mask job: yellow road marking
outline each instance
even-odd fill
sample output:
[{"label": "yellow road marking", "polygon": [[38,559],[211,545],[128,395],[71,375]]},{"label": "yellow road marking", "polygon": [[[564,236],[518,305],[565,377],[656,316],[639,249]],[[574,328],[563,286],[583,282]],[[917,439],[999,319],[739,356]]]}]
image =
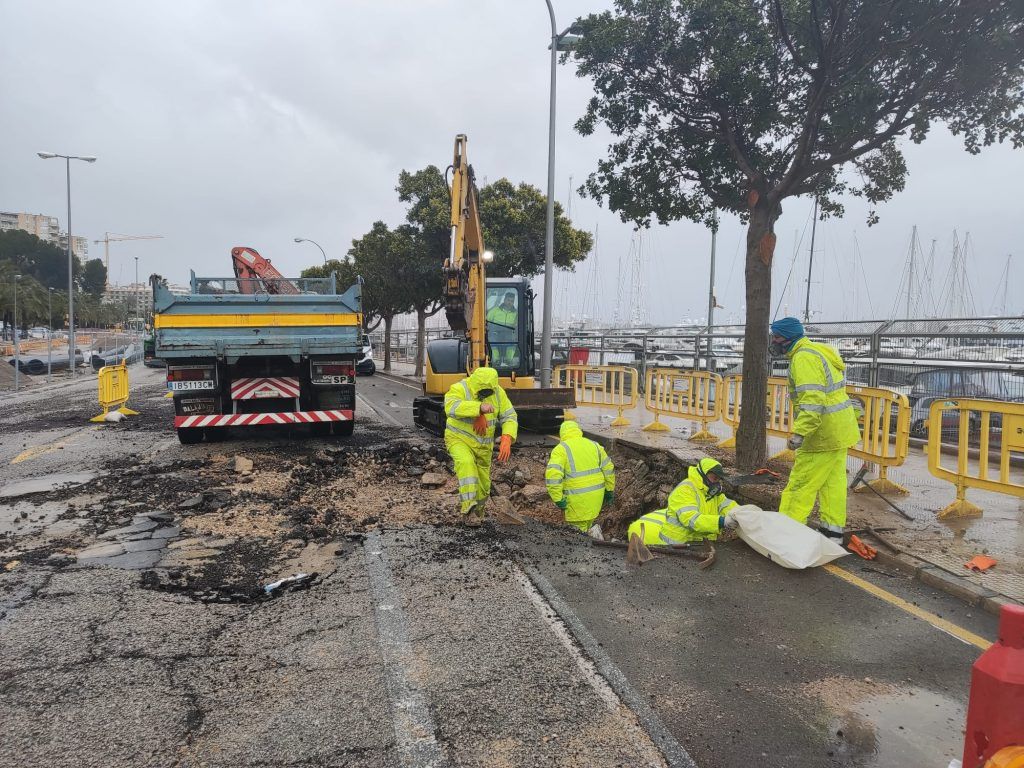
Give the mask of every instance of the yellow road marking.
[{"label": "yellow road marking", "polygon": [[10,464],[17,464],[27,460],[39,457],[53,451],[63,448],[76,437],[80,435],[87,429],[96,429],[100,427],[91,427],[81,429],[52,444],[35,446],[27,449],[16,456],[11,460]]},{"label": "yellow road marking", "polygon": [[990,641],[909,602],[872,583],[865,580],[844,569],[832,564],[827,564],[822,567],[837,577],[910,614],[965,643],[973,645],[982,650],[986,650],[992,645]]}]

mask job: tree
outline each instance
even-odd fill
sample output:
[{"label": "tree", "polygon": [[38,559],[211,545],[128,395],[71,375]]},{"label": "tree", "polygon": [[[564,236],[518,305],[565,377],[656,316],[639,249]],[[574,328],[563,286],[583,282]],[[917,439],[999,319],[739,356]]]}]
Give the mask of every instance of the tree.
[{"label": "tree", "polygon": [[107,279],[107,270],[102,260],[98,259],[91,259],[85,263],[81,282],[83,290],[93,296],[98,297],[102,295],[106,287]]},{"label": "tree", "polygon": [[[20,273],[31,276],[47,287],[67,289],[68,270],[66,251],[27,232],[20,230],[0,231],[0,262],[8,262],[14,265]],[[82,268],[78,255],[73,255],[73,270],[76,285],[80,279]]]},{"label": "tree", "polygon": [[813,196],[826,216],[843,214],[842,195],[851,193],[877,205],[903,189],[908,170],[898,140],[924,141],[932,123],[944,124],[973,153],[994,142],[1008,140],[1019,147],[1024,139],[1022,44],[1024,6],[1014,0],[745,0],[616,0],[616,9],[577,20],[579,76],[593,79],[596,92],[576,128],[587,136],[603,125],[616,137],[584,188],[637,226],[686,219],[712,224],[716,209],[733,212],[747,223],[744,375],[736,462],[744,469],[762,465],[766,453],[764,415],[774,229],[787,197]]}]

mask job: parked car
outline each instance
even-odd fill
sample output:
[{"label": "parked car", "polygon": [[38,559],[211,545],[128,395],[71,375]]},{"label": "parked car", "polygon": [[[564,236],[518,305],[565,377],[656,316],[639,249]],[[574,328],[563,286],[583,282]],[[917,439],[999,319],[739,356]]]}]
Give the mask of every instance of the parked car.
[{"label": "parked car", "polygon": [[[910,431],[914,437],[923,437],[927,435],[929,410],[934,401],[960,397],[1020,402],[1024,402],[1024,374],[1016,372],[979,369],[945,368],[915,372],[908,398],[911,408]],[[957,415],[952,412],[942,425],[944,431],[958,427]],[[996,420],[989,425],[993,428],[1000,427],[1000,421]]]},{"label": "parked car", "polygon": [[357,375],[374,375],[376,369],[373,357],[373,347],[369,335],[364,334],[362,338],[362,356],[356,365],[356,371]]}]

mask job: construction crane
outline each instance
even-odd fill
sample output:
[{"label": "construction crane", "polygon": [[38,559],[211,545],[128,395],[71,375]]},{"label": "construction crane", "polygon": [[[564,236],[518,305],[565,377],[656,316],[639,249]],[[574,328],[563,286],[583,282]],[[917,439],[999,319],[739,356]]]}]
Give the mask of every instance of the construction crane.
[{"label": "construction crane", "polygon": [[107,284],[109,285],[109,277],[110,273],[109,262],[109,243],[114,242],[140,240],[163,239],[163,236],[151,235],[134,236],[117,233],[106,232],[104,238],[100,240],[93,240],[94,244],[104,243],[105,247],[104,261],[107,277]]}]

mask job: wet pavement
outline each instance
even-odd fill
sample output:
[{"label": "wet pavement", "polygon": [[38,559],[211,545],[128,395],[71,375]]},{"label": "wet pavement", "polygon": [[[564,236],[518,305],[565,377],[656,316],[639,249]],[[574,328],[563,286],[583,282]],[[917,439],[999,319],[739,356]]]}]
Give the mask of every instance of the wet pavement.
[{"label": "wet pavement", "polygon": [[[717,564],[703,572],[690,560],[664,557],[635,570],[614,550],[598,549],[560,525],[541,485],[546,437],[519,444],[510,467],[495,467],[495,485],[528,520],[526,526],[457,528],[454,480],[439,441],[409,428],[414,388],[383,377],[361,378],[356,435],[346,441],[265,432],[240,434],[225,443],[179,446],[170,429],[170,401],[162,399],[162,372],[139,376],[131,405],[144,413],[133,422],[84,428],[95,392],[72,388],[61,402],[34,394],[0,419],[0,488],[29,479],[31,492],[0,502],[0,752],[27,766],[227,766],[560,765],[838,766],[945,765],[959,750],[969,668],[980,649],[823,570],[784,572],[737,541],[719,542]],[[994,638],[995,620],[892,569],[844,558],[846,571],[982,638]],[[658,502],[672,464],[615,452],[624,490],[605,527],[617,531],[636,510]],[[300,573],[311,574],[298,588],[267,595],[264,585]],[[79,485],[54,482],[54,473],[96,473]],[[428,473],[443,478],[438,488],[421,480]]]}]

